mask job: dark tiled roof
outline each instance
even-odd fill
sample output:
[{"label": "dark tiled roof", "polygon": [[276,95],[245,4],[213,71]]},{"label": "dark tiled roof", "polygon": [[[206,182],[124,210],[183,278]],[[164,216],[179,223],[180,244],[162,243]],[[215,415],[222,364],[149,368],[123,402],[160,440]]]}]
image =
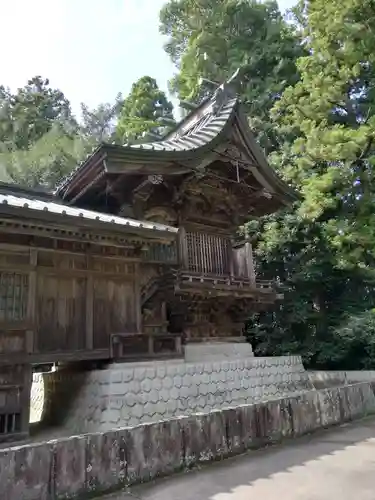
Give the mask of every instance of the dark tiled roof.
[{"label": "dark tiled roof", "polygon": [[173,152],[182,151],[190,151],[198,149],[210,143],[223,129],[230,119],[237,103],[237,98],[232,98],[225,103],[217,113],[214,112],[215,106],[215,101],[211,99],[191,116],[190,119],[184,121],[183,125],[174,132],[170,133],[166,138],[159,141],[143,144],[132,145],[130,148],[137,149],[145,149],[157,151],[169,151]]}]

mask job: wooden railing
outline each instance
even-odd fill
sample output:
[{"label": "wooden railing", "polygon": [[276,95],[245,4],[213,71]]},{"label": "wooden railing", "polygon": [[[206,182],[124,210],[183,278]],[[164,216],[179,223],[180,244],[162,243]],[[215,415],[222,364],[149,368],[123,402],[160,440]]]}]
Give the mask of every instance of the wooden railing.
[{"label": "wooden railing", "polygon": [[195,232],[187,232],[181,231],[180,240],[180,254],[182,267],[193,272],[200,272],[204,274],[211,274],[219,276],[230,275],[231,271],[231,243],[229,238],[218,235]]},{"label": "wooden railing", "polygon": [[163,333],[125,334],[113,334],[111,340],[112,344],[111,349],[111,358],[121,360],[133,360],[159,358],[167,358],[180,357],[182,354],[182,345],[181,334],[174,334],[165,332]]},{"label": "wooden railing", "polygon": [[180,264],[183,269],[191,272],[221,277],[236,277],[248,280],[255,284],[255,274],[251,242],[246,242],[233,248],[230,237],[219,235],[195,232],[186,232],[180,228],[179,250],[180,252]]},{"label": "wooden railing", "polygon": [[144,262],[166,264],[177,264],[177,247],[175,242],[172,243],[168,245],[160,243],[151,243],[145,250],[142,255],[142,259]]}]

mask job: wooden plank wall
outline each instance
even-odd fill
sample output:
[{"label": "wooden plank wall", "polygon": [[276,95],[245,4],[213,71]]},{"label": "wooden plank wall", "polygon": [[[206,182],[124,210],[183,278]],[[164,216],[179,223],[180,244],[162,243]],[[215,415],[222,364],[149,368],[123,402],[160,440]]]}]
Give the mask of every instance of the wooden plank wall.
[{"label": "wooden plank wall", "polygon": [[110,335],[116,333],[135,333],[140,331],[140,294],[137,280],[139,262],[124,259],[26,247],[13,247],[1,244],[0,249],[0,362],[4,362],[3,356],[16,354],[33,354],[33,363],[39,355],[47,355],[51,353],[71,353],[70,359],[79,359],[84,351],[99,349],[110,349]]}]

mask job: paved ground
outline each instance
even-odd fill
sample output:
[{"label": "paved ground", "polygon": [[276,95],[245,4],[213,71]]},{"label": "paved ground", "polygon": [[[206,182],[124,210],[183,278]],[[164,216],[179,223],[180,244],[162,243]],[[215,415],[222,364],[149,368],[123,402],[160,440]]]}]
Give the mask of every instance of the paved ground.
[{"label": "paved ground", "polygon": [[256,499],[267,500],[281,499],[296,500],[375,500],[375,419],[372,419],[330,430],[308,438],[301,439],[287,445],[254,452],[248,455],[229,460],[192,472],[159,481],[144,487],[132,490],[130,494],[121,494],[105,497],[105,500],[248,500]]}]

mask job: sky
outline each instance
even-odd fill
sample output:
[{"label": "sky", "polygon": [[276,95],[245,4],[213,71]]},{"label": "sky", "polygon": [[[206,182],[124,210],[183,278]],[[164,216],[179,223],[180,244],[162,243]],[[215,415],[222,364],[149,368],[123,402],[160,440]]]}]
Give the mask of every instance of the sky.
[{"label": "sky", "polygon": [[[162,89],[167,90],[167,83],[174,72],[174,68],[163,48],[164,39],[158,32],[159,12],[166,0],[39,0],[35,3],[28,0],[1,0],[1,11],[0,46],[4,48],[1,55],[0,72],[0,84],[8,86],[13,90],[26,84],[28,79],[38,75],[49,79],[52,86],[61,89],[71,102],[74,112],[79,114],[80,102],[84,102],[92,108],[101,102],[113,102],[118,92],[128,93],[133,82],[146,74],[155,78]],[[281,10],[291,7],[296,0],[278,0]]]}]

